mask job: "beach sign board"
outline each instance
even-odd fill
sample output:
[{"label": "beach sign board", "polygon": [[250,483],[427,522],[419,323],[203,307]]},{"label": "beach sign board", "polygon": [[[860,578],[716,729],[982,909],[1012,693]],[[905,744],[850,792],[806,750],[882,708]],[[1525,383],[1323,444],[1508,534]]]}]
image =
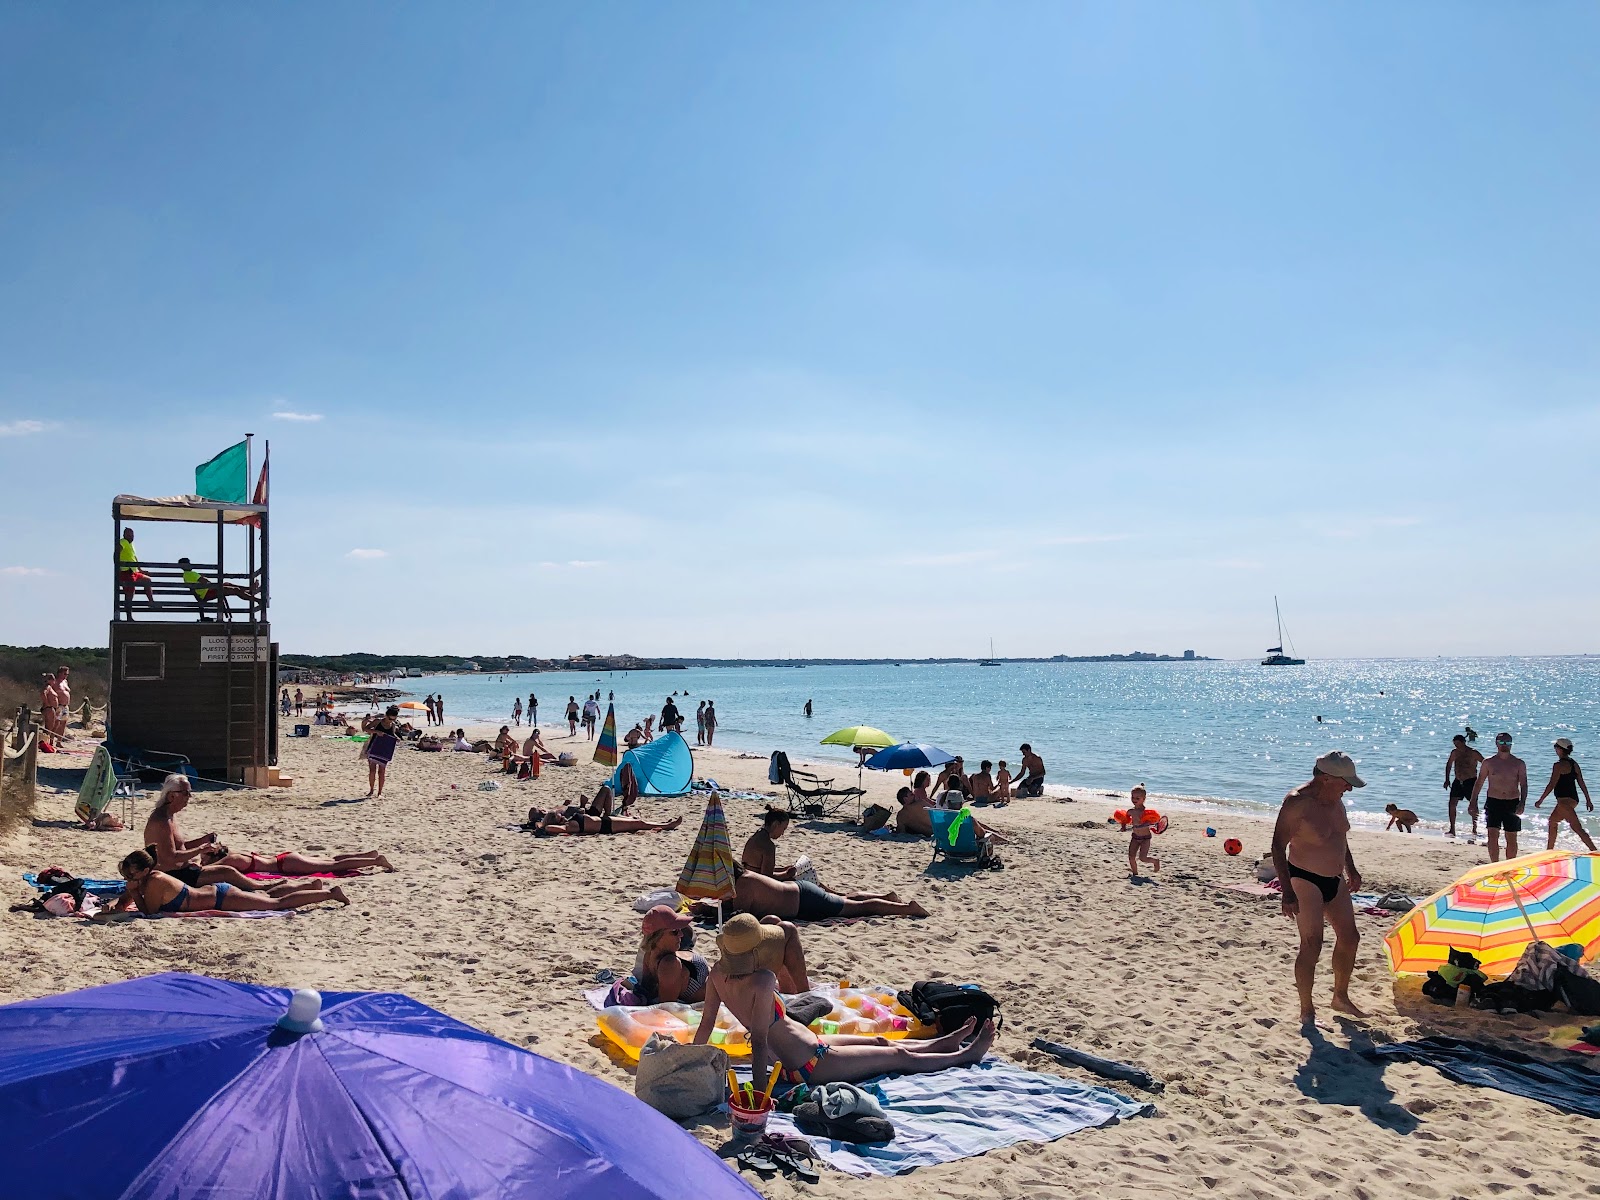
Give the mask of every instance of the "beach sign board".
[{"label": "beach sign board", "polygon": [[261,662],[268,661],[269,654],[268,639],[263,636],[254,637],[203,636],[200,640],[200,660],[202,664]]}]

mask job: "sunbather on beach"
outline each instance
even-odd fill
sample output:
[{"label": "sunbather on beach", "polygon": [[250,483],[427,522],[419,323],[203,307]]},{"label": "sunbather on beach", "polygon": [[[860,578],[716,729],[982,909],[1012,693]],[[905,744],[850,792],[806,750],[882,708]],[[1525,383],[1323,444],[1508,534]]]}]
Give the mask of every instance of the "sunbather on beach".
[{"label": "sunbather on beach", "polygon": [[1040,756],[1034,752],[1030,744],[1025,743],[1020,746],[1022,757],[1022,771],[1016,781],[1016,796],[1024,798],[1037,798],[1042,796],[1046,772],[1045,764]]},{"label": "sunbather on beach", "polygon": [[682,824],[683,819],[680,815],[665,823],[653,823],[629,817],[614,817],[607,813],[596,815],[585,811],[563,810],[546,810],[535,807],[530,809],[525,827],[538,836],[571,836],[606,835],[639,832],[662,832],[674,830]]},{"label": "sunbather on beach", "polygon": [[791,881],[795,879],[796,868],[792,865],[784,867],[777,867],[775,841],[788,831],[790,824],[790,814],[786,809],[769,807],[764,811],[761,828],[748,839],[743,848],[741,858],[745,869],[778,880]]},{"label": "sunbather on beach", "polygon": [[238,874],[258,873],[295,876],[352,872],[375,866],[387,872],[396,870],[382,853],[360,852],[315,858],[294,852],[266,855],[249,852],[230,852],[213,831],[197,839],[183,839],[176,817],[191,801],[191,784],[183,774],[167,775],[144,830],[146,844],[156,846],[158,863],[164,871],[174,874],[186,864],[199,865],[203,870],[198,882],[225,882],[244,887],[232,874],[217,872],[215,868],[230,868]]},{"label": "sunbather on beach", "polygon": [[545,747],[538,729],[534,728],[527,739],[522,743],[520,756],[525,759],[530,759],[537,753],[541,761],[550,762],[556,761],[556,756]]},{"label": "sunbather on beach", "polygon": [[[901,787],[897,793],[897,800],[900,806],[895,815],[895,831],[928,837],[932,837],[932,826],[928,811],[931,806],[924,789]],[[924,771],[915,778],[925,782],[929,776]]]},{"label": "sunbather on beach", "polygon": [[788,1015],[778,994],[779,982],[774,969],[781,957],[782,931],[744,914],[729,919],[716,939],[720,955],[707,980],[705,1004],[695,1038],[696,1045],[709,1042],[720,1009],[724,1004],[750,1033],[753,1077],[765,1080],[773,1064],[780,1064],[787,1081],[814,1085],[830,1082],[858,1082],[882,1073],[924,1073],[977,1063],[988,1051],[996,1034],[991,1021],[980,1029],[971,1021],[950,1035],[930,1040],[899,1040],[857,1035],[817,1035]]},{"label": "sunbather on beach", "polygon": [[146,916],[184,912],[215,910],[230,911],[284,911],[333,900],[347,906],[350,901],[339,886],[330,888],[318,881],[302,883],[293,889],[271,895],[257,891],[248,891],[225,882],[191,887],[157,868],[154,859],[142,849],[128,855],[119,864],[119,873],[127,885],[122,896],[112,907],[113,911],[125,911],[133,906]]},{"label": "sunbather on beach", "polygon": [[[928,912],[916,901],[902,901],[895,892],[836,894],[808,881],[782,881],[748,871],[735,863],[735,896],[722,902],[724,910],[745,912],[760,917],[772,916],[807,921],[847,917],[887,916],[926,917]],[[703,901],[694,906],[698,912],[715,912],[715,906]]]},{"label": "sunbather on beach", "polygon": [[974,803],[988,803],[994,798],[994,783],[991,773],[993,763],[985,759],[980,765],[980,770],[967,778],[969,800]]}]

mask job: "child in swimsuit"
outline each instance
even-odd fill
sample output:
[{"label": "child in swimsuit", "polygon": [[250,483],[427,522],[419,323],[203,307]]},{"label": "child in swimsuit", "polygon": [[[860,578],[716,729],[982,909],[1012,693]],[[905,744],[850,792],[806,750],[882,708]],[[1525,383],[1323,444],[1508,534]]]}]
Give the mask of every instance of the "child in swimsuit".
[{"label": "child in swimsuit", "polygon": [[1129,821],[1128,827],[1131,837],[1128,853],[1129,878],[1139,878],[1138,861],[1150,863],[1152,872],[1160,872],[1161,860],[1151,854],[1154,832],[1153,828],[1145,822],[1147,792],[1142,784],[1136,786],[1130,794],[1130,807],[1126,810]]}]

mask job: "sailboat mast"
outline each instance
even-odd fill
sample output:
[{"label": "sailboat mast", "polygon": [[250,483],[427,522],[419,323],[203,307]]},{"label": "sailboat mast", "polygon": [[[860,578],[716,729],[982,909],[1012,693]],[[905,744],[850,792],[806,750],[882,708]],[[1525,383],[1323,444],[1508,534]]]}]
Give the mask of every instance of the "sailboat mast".
[{"label": "sailboat mast", "polygon": [[1278,598],[1275,595],[1274,599],[1275,615],[1277,627],[1277,643],[1281,650],[1284,644],[1281,617],[1281,613],[1279,606]]}]

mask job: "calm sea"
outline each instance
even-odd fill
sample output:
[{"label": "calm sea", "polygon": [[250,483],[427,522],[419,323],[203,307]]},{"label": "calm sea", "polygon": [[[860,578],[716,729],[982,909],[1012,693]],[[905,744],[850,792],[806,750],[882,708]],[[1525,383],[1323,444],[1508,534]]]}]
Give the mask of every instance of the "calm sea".
[{"label": "calm sea", "polygon": [[[926,665],[781,668],[698,668],[672,672],[435,676],[410,683],[415,692],[440,691],[451,719],[508,721],[513,697],[537,693],[542,724],[559,721],[569,694],[615,692],[620,728],[659,710],[669,691],[688,692],[677,701],[691,722],[697,700],[714,699],[719,717],[717,745],[765,753],[778,749],[854,763],[846,750],[816,744],[836,728],[863,723],[963,754],[970,766],[985,758],[1017,763],[1019,743],[1028,741],[1043,755],[1053,782],[1121,791],[1142,780],[1152,791],[1226,805],[1275,807],[1288,788],[1307,779],[1314,757],[1336,747],[1354,756],[1369,786],[1352,794],[1352,809],[1376,815],[1391,801],[1436,821],[1446,816],[1443,765],[1453,735],[1469,725],[1480,735],[1476,748],[1492,754],[1494,733],[1509,729],[1528,764],[1533,797],[1545,785],[1555,736],[1573,738],[1580,763],[1600,745],[1600,657],[1317,661],[1302,667],[1270,668],[1240,662],[1117,664]],[[806,699],[813,700],[814,718],[801,714]]]}]

